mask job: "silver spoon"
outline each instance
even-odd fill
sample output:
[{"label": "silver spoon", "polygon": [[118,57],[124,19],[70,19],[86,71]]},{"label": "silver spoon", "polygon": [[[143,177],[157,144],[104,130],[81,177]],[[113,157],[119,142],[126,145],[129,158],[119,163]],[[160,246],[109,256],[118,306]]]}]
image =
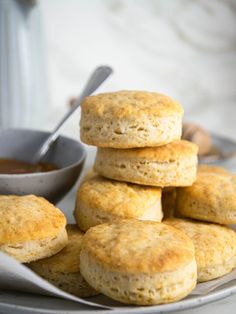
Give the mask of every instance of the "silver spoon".
[{"label": "silver spoon", "polygon": [[113,72],[112,68],[108,66],[98,66],[92,74],[81,94],[75,102],[75,104],[71,109],[63,118],[52,132],[46,139],[42,145],[40,147],[33,157],[32,162],[33,163],[35,164],[41,161],[44,157],[52,145],[58,137],[61,129],[64,125],[64,124],[70,117],[79,107],[83,99],[88,96],[92,94]]}]

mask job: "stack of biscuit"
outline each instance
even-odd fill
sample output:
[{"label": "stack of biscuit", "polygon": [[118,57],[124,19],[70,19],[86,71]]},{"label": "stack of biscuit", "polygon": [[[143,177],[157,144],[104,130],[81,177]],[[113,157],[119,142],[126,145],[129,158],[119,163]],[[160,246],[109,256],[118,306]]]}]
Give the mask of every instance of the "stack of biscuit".
[{"label": "stack of biscuit", "polygon": [[117,220],[122,218],[161,221],[163,217],[161,202],[162,188],[191,185],[196,180],[197,162],[197,146],[189,141],[181,140],[183,109],[181,105],[167,96],[158,93],[138,91],[119,91],[121,92],[107,93],[89,97],[83,100],[80,127],[81,140],[87,144],[97,146],[97,154],[94,167],[94,172],[87,177],[78,190],[75,217],[78,225],[84,232],[96,224]]},{"label": "stack of biscuit", "polygon": [[85,177],[78,190],[74,215],[79,228],[85,232],[80,258],[81,273],[89,284],[95,289],[114,299],[125,303],[146,305],[173,302],[189,294],[196,285],[197,277],[197,266],[194,253],[194,245],[190,238],[177,229],[169,225],[161,223],[163,216],[161,200],[162,190],[169,188],[190,186],[196,180],[197,166],[197,146],[190,142],[181,140],[183,109],[181,105],[167,96],[158,93],[138,91],[121,91],[88,97],[83,101],[80,126],[81,140],[87,144],[97,146],[97,152],[94,168]]},{"label": "stack of biscuit", "polygon": [[220,225],[236,223],[236,177],[220,167],[200,166],[197,172],[197,159],[198,147],[194,144],[180,139],[182,127],[183,110],[180,104],[165,95],[139,91],[123,91],[103,94],[86,98],[82,104],[81,127],[81,140],[87,144],[98,146],[94,168],[85,178],[78,190],[75,211],[76,223],[83,231],[87,231],[84,237],[80,258],[81,272],[84,277],[93,288],[116,300],[126,303],[146,305],[173,302],[189,294],[198,282],[208,281],[223,276],[236,267],[236,233],[228,227]]},{"label": "stack of biscuit", "polygon": [[183,109],[177,102],[162,94],[138,91],[122,91],[87,97],[82,104],[81,127],[81,138],[84,143],[97,146],[97,154],[94,167],[84,178],[78,189],[74,214],[77,225],[66,225],[66,219],[62,212],[43,198],[31,195],[25,196],[0,196],[0,250],[12,256],[22,263],[26,263],[32,270],[61,289],[78,296],[87,297],[100,293],[126,304],[148,305],[173,302],[185,297],[193,290],[197,283],[214,279],[229,273],[236,265],[236,233],[226,225],[236,223],[236,177],[224,169],[213,166],[200,166],[197,171],[197,145],[181,139]]}]

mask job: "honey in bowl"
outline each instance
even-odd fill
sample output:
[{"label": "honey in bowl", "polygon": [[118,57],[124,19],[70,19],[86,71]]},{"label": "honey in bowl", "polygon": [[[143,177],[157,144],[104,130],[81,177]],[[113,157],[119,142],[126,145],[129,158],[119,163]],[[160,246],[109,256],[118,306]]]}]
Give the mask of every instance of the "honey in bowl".
[{"label": "honey in bowl", "polygon": [[45,162],[41,162],[36,164],[32,164],[28,162],[17,160],[16,159],[0,158],[0,174],[19,174],[36,173],[53,171],[59,169],[57,166],[51,163]]}]

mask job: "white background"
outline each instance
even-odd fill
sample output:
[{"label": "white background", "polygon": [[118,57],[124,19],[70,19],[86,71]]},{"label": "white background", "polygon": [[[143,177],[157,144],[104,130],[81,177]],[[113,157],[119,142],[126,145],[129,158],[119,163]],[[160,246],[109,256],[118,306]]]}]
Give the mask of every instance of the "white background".
[{"label": "white background", "polygon": [[[46,45],[45,50],[47,59],[50,100],[47,123],[43,127],[48,128],[52,127],[67,108],[66,103],[70,97],[78,94],[90,72],[96,66],[102,64],[108,64],[114,67],[115,73],[111,79],[103,85],[100,91],[108,91],[123,89],[138,89],[158,91],[168,94],[182,103],[185,109],[185,119],[197,122],[209,129],[234,138],[236,111],[236,0],[228,0],[130,0],[39,0],[42,16],[42,23]],[[78,136],[78,114],[66,128],[65,132],[73,136]]]}]

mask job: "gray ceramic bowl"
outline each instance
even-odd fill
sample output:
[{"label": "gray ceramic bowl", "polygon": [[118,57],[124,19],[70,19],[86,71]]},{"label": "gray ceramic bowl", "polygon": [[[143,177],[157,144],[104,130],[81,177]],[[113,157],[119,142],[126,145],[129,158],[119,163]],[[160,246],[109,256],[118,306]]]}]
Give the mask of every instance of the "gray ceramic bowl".
[{"label": "gray ceramic bowl", "polygon": [[[45,197],[54,204],[60,201],[72,187],[78,179],[82,169],[86,155],[83,145],[77,141],[63,136],[60,136],[51,148],[45,160],[58,166],[58,170],[43,173],[21,174],[0,174],[0,194],[13,194],[20,195],[33,194]],[[17,129],[0,130],[0,158],[12,158],[30,162],[32,157],[40,145],[48,135],[50,133],[35,130]]]}]

